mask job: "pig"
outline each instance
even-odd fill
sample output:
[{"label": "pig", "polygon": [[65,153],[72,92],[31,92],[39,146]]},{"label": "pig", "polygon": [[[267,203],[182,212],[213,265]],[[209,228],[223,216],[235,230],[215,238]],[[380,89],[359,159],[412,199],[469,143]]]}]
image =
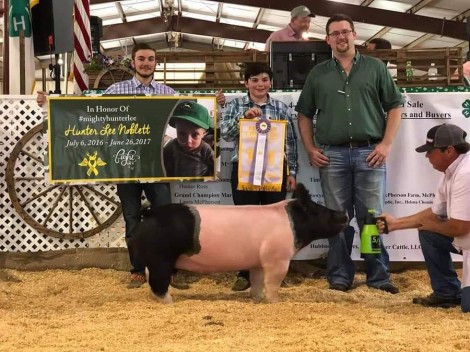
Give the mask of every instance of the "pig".
[{"label": "pig", "polygon": [[345,213],[329,209],[312,201],[309,193],[303,184],[299,183],[292,198],[270,205],[245,205],[241,206],[219,205],[200,205],[170,204],[148,209],[137,229],[133,241],[133,246],[140,261],[146,268],[147,278],[153,296],[163,303],[172,303],[172,296],[167,292],[174,268],[203,273],[225,272],[246,269],[250,271],[251,297],[256,301],[263,300],[263,293],[268,302],[279,302],[279,288],[288,270],[291,258],[301,249],[314,240],[335,236],[346,227],[348,219]]}]

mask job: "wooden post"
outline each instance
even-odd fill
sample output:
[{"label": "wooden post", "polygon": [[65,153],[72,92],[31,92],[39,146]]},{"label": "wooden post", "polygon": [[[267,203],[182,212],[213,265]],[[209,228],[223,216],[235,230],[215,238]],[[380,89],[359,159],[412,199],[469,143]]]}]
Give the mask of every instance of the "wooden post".
[{"label": "wooden post", "polygon": [[209,87],[214,87],[215,81],[215,70],[214,57],[212,56],[207,56],[205,57],[206,67],[206,86]]},{"label": "wooden post", "polygon": [[406,52],[401,50],[397,52],[397,63],[396,61],[397,69],[397,85],[400,86],[405,83],[406,85],[406,74],[405,70],[406,62]]},{"label": "wooden post", "polygon": [[47,87],[46,86],[46,78],[47,80],[46,73],[46,68],[42,67],[41,69],[42,75],[42,91],[45,92],[46,92]]},{"label": "wooden post", "polygon": [[20,94],[22,95],[26,94],[25,91],[25,41],[25,37],[24,30],[19,31],[19,36],[20,64]]}]

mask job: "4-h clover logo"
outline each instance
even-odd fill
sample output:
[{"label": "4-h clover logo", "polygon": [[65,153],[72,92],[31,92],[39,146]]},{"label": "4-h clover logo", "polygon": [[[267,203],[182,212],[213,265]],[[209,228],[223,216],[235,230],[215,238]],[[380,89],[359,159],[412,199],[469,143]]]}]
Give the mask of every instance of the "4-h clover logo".
[{"label": "4-h clover logo", "polygon": [[79,166],[88,167],[87,174],[89,176],[93,173],[96,177],[99,173],[97,167],[106,165],[107,163],[103,161],[100,157],[97,156],[97,152],[95,150],[94,154],[90,155],[91,154],[87,153],[88,158],[86,157],[78,164]]},{"label": "4-h clover logo", "polygon": [[466,118],[470,118],[470,99],[467,99],[463,102],[462,107],[464,108],[462,112],[462,113]]}]

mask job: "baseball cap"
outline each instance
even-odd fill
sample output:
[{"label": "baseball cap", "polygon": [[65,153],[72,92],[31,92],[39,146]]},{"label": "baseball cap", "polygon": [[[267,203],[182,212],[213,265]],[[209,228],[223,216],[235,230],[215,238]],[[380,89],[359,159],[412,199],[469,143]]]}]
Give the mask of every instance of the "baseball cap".
[{"label": "baseball cap", "polygon": [[206,130],[213,127],[213,121],[206,107],[193,101],[183,101],[177,105],[169,122],[170,126],[175,127],[176,119],[183,119],[188,121]]},{"label": "baseball cap", "polygon": [[311,13],[311,11],[306,6],[303,5],[299,6],[298,6],[291,10],[291,18],[298,17],[315,17],[315,14]]},{"label": "baseball cap", "polygon": [[460,144],[466,143],[465,138],[467,135],[467,133],[459,127],[455,125],[451,124],[442,124],[432,128],[428,131],[426,139],[426,143],[419,147],[415,149],[418,153],[426,152],[436,148],[443,147],[454,146]]}]

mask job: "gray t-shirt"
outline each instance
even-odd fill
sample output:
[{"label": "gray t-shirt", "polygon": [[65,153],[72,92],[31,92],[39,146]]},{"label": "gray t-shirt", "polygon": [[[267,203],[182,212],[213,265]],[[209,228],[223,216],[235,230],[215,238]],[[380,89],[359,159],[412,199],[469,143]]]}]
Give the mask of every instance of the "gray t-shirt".
[{"label": "gray t-shirt", "polygon": [[214,152],[207,142],[202,141],[199,149],[195,151],[189,152],[180,147],[176,139],[173,139],[164,147],[163,152],[164,164],[167,177],[189,177],[214,176]]}]

